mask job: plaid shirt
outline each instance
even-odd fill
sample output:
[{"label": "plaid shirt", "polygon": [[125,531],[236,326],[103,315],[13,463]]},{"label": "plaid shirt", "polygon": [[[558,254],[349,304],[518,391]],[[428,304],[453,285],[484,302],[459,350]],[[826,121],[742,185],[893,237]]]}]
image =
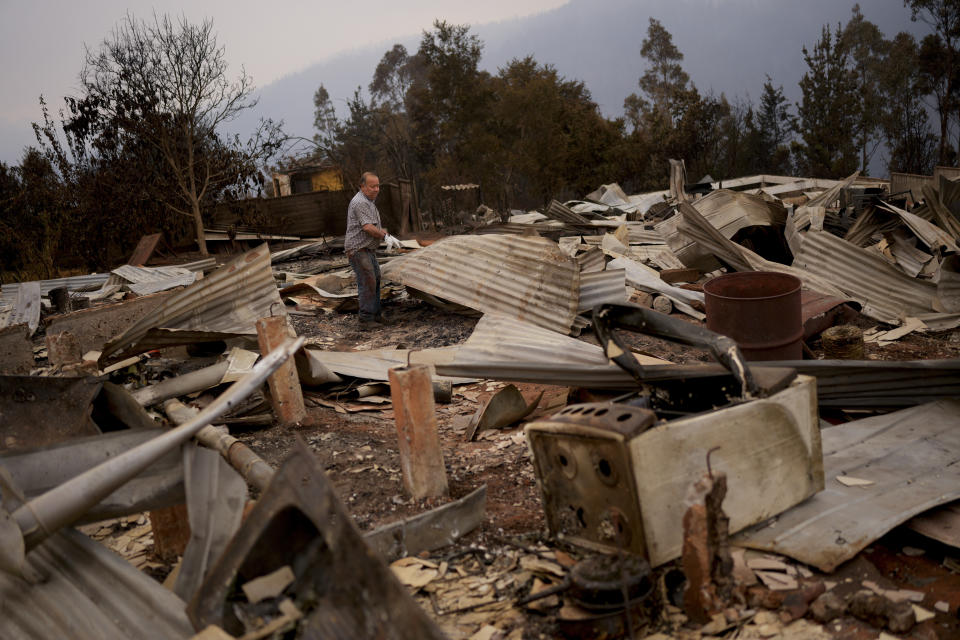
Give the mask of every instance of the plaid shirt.
[{"label": "plaid shirt", "polygon": [[370,223],[381,229],[381,219],[374,202],[368,198],[359,190],[348,205],[347,218],[347,224],[344,245],[345,252],[351,252],[364,248],[377,249],[382,239],[369,235],[362,229],[363,225]]}]

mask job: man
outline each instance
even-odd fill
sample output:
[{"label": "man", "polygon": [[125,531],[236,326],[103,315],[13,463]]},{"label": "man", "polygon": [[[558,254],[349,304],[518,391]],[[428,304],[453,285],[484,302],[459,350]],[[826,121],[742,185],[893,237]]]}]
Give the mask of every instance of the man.
[{"label": "man", "polygon": [[375,252],[381,241],[387,237],[387,230],[382,228],[380,216],[375,204],[380,188],[378,176],[371,172],[364,172],[361,177],[359,191],[350,202],[347,213],[347,225],[344,246],[347,257],[355,273],[359,291],[359,323],[361,327],[371,327],[382,326],[383,320],[380,299],[380,286],[381,274]]}]

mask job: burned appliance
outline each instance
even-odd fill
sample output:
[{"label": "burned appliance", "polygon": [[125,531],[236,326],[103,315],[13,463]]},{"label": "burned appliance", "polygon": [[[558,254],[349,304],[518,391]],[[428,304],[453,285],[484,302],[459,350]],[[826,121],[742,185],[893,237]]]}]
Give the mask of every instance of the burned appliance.
[{"label": "burned appliance", "polygon": [[[681,554],[684,499],[690,486],[704,474],[706,454],[712,448],[711,465],[727,474],[730,488],[723,508],[730,518],[730,533],[766,520],[825,488],[816,398],[816,380],[789,369],[747,365],[732,339],[636,305],[605,304],[594,309],[594,325],[607,356],[637,379],[638,391],[611,402],[574,405],[525,427],[551,535],[594,550],[607,552],[624,551],[644,556],[655,567]],[[724,366],[702,365],[641,366],[614,329],[641,330],[686,344],[706,346]]]}]

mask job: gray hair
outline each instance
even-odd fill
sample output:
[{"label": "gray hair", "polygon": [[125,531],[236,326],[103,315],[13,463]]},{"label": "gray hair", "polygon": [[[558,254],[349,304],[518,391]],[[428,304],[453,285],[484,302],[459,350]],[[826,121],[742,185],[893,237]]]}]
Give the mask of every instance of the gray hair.
[{"label": "gray hair", "polygon": [[360,181],[360,184],[365,186],[367,182],[368,177],[380,177],[376,173],[368,171],[362,173]]}]

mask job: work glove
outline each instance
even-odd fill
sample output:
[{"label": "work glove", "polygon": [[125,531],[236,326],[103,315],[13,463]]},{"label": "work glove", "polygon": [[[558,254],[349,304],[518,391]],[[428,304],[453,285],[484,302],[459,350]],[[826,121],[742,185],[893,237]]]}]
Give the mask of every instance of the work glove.
[{"label": "work glove", "polygon": [[402,246],[400,241],[389,233],[385,235],[384,240],[387,246],[387,252],[394,252],[398,251]]}]

